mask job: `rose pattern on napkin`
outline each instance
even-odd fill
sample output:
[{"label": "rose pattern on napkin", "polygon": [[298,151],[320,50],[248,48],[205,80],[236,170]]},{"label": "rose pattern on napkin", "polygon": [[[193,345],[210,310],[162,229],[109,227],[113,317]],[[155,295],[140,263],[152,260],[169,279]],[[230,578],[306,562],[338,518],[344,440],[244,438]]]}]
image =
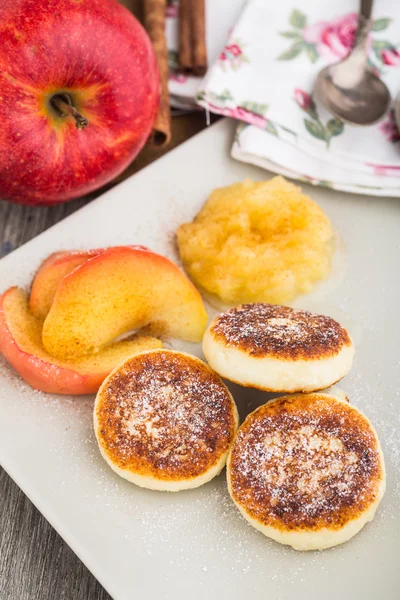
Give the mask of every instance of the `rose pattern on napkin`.
[{"label": "rose pattern on napkin", "polygon": [[388,116],[379,126],[380,130],[387,140],[393,143],[396,143],[400,141],[400,133],[397,127],[395,116],[395,113],[393,109],[391,109]]},{"label": "rose pattern on napkin", "polygon": [[208,93],[203,91],[198,93],[197,97],[198,101],[202,101],[207,102],[208,109],[212,111],[214,110],[224,116],[233,118],[241,122],[244,126],[249,125],[253,125],[265,130],[271,134],[277,136],[279,135],[277,125],[265,116],[269,105],[257,103],[252,101],[244,101],[239,105],[231,107],[225,104],[235,101],[234,100],[229,90],[225,89],[220,94]]},{"label": "rose pattern on napkin", "polygon": [[334,62],[345,57],[347,55],[354,44],[358,21],[358,15],[354,12],[340,17],[330,22],[320,22],[304,28],[303,32],[304,40],[315,48],[318,57],[323,57],[329,62]]},{"label": "rose pattern on napkin", "polygon": [[207,102],[207,105],[210,110],[218,110],[219,114],[240,121],[240,125],[254,125],[260,129],[264,129],[273,135],[279,136],[278,129],[275,123],[265,116],[268,109],[268,104],[260,104],[256,102],[246,101],[246,100],[239,105],[233,107],[223,106],[224,103],[232,101],[233,99],[229,90],[222,90],[221,94],[207,94],[201,91],[198,95],[198,99]]},{"label": "rose pattern on napkin", "polygon": [[178,52],[175,50],[168,50],[168,60],[169,72],[168,77],[169,81],[172,81],[178,84],[184,85],[188,80],[188,76],[184,74],[178,72]]},{"label": "rose pattern on napkin", "polygon": [[169,80],[177,83],[182,85],[186,83],[188,79],[188,76],[185,75],[174,71],[170,71],[169,74]]},{"label": "rose pattern on napkin", "polygon": [[317,107],[311,95],[297,87],[294,91],[294,99],[302,111],[306,113],[309,118],[304,118],[304,124],[306,129],[313,137],[326,142],[326,147],[329,148],[330,140],[334,137],[342,134],[344,130],[344,124],[340,119],[334,118],[329,119],[325,125],[320,118],[318,112]]},{"label": "rose pattern on napkin", "polygon": [[[308,25],[308,20],[306,15],[297,9],[293,9],[288,22],[292,26],[291,30],[280,32],[281,36],[292,40],[292,44],[276,58],[280,60],[291,60],[304,53],[311,62],[315,63],[319,58],[323,58],[328,64],[336,62],[346,57],[354,44],[358,23],[358,13],[349,13],[338,17],[329,22],[321,21]],[[378,76],[386,66],[400,66],[400,54],[395,45],[386,40],[375,40],[370,35],[369,44],[370,50],[369,65]],[[385,17],[375,19],[371,29],[374,33],[383,31],[389,27],[391,19]]]},{"label": "rose pattern on napkin", "polygon": [[399,66],[400,64],[400,53],[397,49],[393,48],[389,49],[384,49],[381,53],[381,57],[384,64],[391,66]]},{"label": "rose pattern on napkin", "polygon": [[396,177],[400,178],[400,166],[370,164],[369,166],[374,170],[375,175],[382,176],[387,176]]},{"label": "rose pattern on napkin", "polygon": [[236,39],[228,43],[223,49],[220,54],[218,58],[218,63],[221,69],[225,71],[230,68],[235,71],[239,69],[244,63],[248,63],[249,61],[248,57],[244,54],[243,49],[244,44],[240,40]]},{"label": "rose pattern on napkin", "polygon": [[[279,137],[279,127],[296,138],[297,136],[293,130],[273,122],[265,116],[268,106],[267,104],[262,104],[252,101],[244,101],[239,104],[236,103],[229,89],[225,89],[219,94],[202,91],[198,93],[197,98],[198,102],[206,102],[209,110],[218,112],[219,114],[233,118],[258,127],[267,131],[273,135]],[[294,91],[294,100],[302,111],[306,113],[309,118],[304,118],[303,122],[306,130],[310,135],[317,139],[325,142],[327,149],[329,147],[331,139],[342,134],[344,130],[344,124],[341,120],[334,118],[329,119],[325,124],[321,120],[315,103],[311,95],[297,87]]]},{"label": "rose pattern on napkin", "polygon": [[179,1],[177,0],[168,0],[166,8],[166,17],[169,18],[173,18],[175,19],[179,17]]}]

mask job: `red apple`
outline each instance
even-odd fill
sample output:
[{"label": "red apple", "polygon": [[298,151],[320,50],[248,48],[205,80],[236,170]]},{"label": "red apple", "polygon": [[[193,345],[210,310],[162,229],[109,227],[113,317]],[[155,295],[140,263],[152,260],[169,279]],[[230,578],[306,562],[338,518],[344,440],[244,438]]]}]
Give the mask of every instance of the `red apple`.
[{"label": "red apple", "polygon": [[160,88],[156,57],[146,32],[130,12],[115,0],[0,0],[0,198],[26,204],[55,204],[83,195],[105,184],[123,171],[141,149],[150,133],[158,107]]}]

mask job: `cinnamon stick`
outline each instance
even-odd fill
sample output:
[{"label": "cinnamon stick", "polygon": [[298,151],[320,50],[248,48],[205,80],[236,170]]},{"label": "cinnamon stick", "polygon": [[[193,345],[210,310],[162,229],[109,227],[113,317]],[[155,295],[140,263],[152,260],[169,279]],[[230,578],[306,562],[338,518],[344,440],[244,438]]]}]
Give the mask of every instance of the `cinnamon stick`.
[{"label": "cinnamon stick", "polygon": [[193,73],[198,76],[202,76],[206,73],[207,67],[206,33],[205,28],[205,0],[192,0],[192,24],[193,46]]},{"label": "cinnamon stick", "polygon": [[179,71],[188,74],[193,74],[199,76],[204,75],[207,69],[207,55],[205,33],[205,0],[180,0],[179,17]]},{"label": "cinnamon stick", "polygon": [[161,93],[159,109],[153,129],[152,140],[155,145],[160,146],[164,146],[168,144],[171,138],[171,118],[168,87],[168,54],[165,33],[166,0],[144,0],[144,24],[151,40],[157,57],[161,83]]},{"label": "cinnamon stick", "polygon": [[191,0],[180,0],[179,9],[179,71],[185,74],[189,74],[192,72],[193,64],[192,48],[191,46],[192,42],[191,27]]}]

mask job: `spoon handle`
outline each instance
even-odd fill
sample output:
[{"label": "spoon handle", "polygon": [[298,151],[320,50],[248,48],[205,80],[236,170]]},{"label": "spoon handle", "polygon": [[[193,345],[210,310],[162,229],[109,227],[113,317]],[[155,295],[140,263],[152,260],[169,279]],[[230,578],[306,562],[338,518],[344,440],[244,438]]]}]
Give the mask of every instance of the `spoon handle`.
[{"label": "spoon handle", "polygon": [[367,59],[367,43],[368,35],[372,26],[373,20],[372,22],[371,16],[372,12],[373,0],[360,0],[360,11],[359,20],[355,43],[353,49],[353,53],[355,50],[357,55],[361,53],[365,55],[365,62]]},{"label": "spoon handle", "polygon": [[360,5],[360,16],[365,18],[369,20],[371,17],[372,12],[373,0],[361,0]]}]

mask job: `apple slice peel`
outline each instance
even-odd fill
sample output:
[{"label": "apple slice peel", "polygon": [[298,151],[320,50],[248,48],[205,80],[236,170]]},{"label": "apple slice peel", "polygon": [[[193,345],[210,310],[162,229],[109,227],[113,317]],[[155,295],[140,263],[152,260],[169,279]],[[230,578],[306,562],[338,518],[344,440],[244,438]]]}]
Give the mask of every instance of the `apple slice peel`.
[{"label": "apple slice peel", "polygon": [[0,351],[8,361],[21,376],[26,381],[34,388],[48,393],[78,395],[96,393],[102,382],[110,372],[122,362],[137,353],[146,350],[161,348],[162,344],[160,340],[147,336],[137,336],[112,344],[95,354],[87,356],[75,361],[63,361],[53,357],[44,348],[41,341],[42,321],[33,315],[28,306],[28,298],[26,292],[20,288],[12,287],[4,293],[0,300]]}]

